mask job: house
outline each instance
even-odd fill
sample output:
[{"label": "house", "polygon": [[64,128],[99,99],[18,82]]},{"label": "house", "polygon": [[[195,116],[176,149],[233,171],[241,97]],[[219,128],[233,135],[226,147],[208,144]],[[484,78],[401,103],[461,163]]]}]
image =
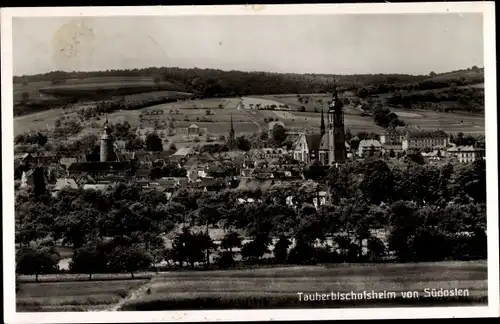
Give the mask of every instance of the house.
[{"label": "house", "polygon": [[294,143],[292,147],[293,147],[292,150],[293,158],[298,161],[302,161],[303,162],[308,163],[310,159],[308,142],[305,133],[301,133]]},{"label": "house", "polygon": [[75,183],[76,181],[77,185],[82,186],[86,184],[93,184],[97,183],[95,179],[90,175],[86,173],[80,173],[75,179]]},{"label": "house", "polygon": [[29,188],[34,186],[34,169],[31,169],[31,170],[23,172],[22,175],[21,181],[20,188]]},{"label": "house", "polygon": [[174,160],[178,161],[179,160],[185,159],[187,160],[192,154],[193,153],[192,148],[187,147],[183,147],[178,150],[171,156]]},{"label": "house", "polygon": [[178,189],[187,185],[188,181],[188,179],[184,177],[169,177],[167,178],[162,178],[155,181],[156,184],[164,189],[164,191],[169,192],[173,192]]},{"label": "house", "polygon": [[126,161],[122,162],[108,161],[110,162],[79,162],[71,164],[68,170],[69,175],[77,175],[81,173],[87,173],[96,176],[103,176],[107,174],[123,175],[127,175],[131,170],[131,166],[130,162]]},{"label": "house", "polygon": [[71,178],[60,178],[56,180],[56,183],[53,189],[52,196],[56,196],[60,191],[69,189],[72,190],[78,190],[79,187],[75,180]]},{"label": "house", "polygon": [[263,155],[265,159],[275,159],[280,158],[284,155],[288,154],[288,151],[285,149],[287,148],[263,148],[262,151]]},{"label": "house", "polygon": [[392,149],[395,152],[399,152],[403,150],[403,140],[405,139],[405,135],[404,132],[396,128],[388,128],[380,137],[380,142],[381,144],[383,149],[388,152]]},{"label": "house", "polygon": [[142,163],[147,162],[152,163],[154,159],[153,155],[151,152],[142,150],[140,150],[132,153],[129,159],[134,161],[138,161]]},{"label": "house", "polygon": [[61,157],[61,159],[59,161],[60,164],[65,166],[66,169],[68,169],[70,165],[79,161],[78,157],[77,157],[71,156],[73,157]]},{"label": "house", "polygon": [[158,152],[152,152],[151,154],[151,158],[153,162],[158,162],[160,161],[167,162],[172,155],[170,151],[162,151]]},{"label": "house", "polygon": [[190,182],[187,186],[188,188],[201,190],[206,191],[219,191],[224,189],[228,186],[225,180],[221,179],[205,178],[207,179],[199,179],[198,181]]},{"label": "house", "polygon": [[358,155],[361,157],[365,157],[380,154],[382,150],[382,146],[380,142],[379,141],[370,139],[371,140],[364,140],[360,141],[358,151]]},{"label": "house", "polygon": [[136,135],[143,140],[145,140],[148,134],[152,134],[155,132],[155,128],[153,127],[138,127],[136,131]]},{"label": "house", "polygon": [[147,164],[142,164],[136,169],[135,173],[135,177],[136,181],[139,180],[148,180],[150,176],[151,170],[151,166],[150,166]]},{"label": "house", "polygon": [[190,135],[199,135],[200,133],[199,127],[197,125],[193,124],[189,126],[187,130],[187,134]]},{"label": "house", "polygon": [[20,155],[20,159],[21,163],[26,164],[24,165],[35,163],[35,159],[32,154],[28,153],[27,153]]},{"label": "house", "polygon": [[477,160],[484,159],[485,157],[485,151],[484,149],[471,146],[459,146],[448,149],[448,154],[454,157],[461,163],[466,163],[473,162]]},{"label": "house", "polygon": [[320,206],[325,205],[327,202],[327,192],[325,191],[319,191],[317,197],[314,197],[313,200],[313,204],[316,209]]},{"label": "house", "polygon": [[244,191],[246,190],[251,191],[259,189],[262,190],[266,190],[270,188],[274,184],[274,180],[272,179],[266,179],[262,180],[256,179],[242,179],[239,183],[237,189],[239,192]]},{"label": "house", "polygon": [[99,178],[99,183],[112,183],[116,184],[121,183],[130,183],[134,181],[135,179],[135,177],[119,175],[110,174],[112,175],[106,175]]},{"label": "house", "polygon": [[187,176],[190,182],[191,181],[195,181],[201,178],[206,178],[207,176],[207,166],[201,165],[197,165],[190,167],[187,171]]},{"label": "house", "polygon": [[66,168],[65,166],[58,163],[53,163],[47,167],[47,177],[51,183],[57,182],[56,181],[56,179],[65,177],[66,173]]},{"label": "house", "polygon": [[429,162],[430,163],[435,163],[440,161],[444,161],[447,154],[447,151],[438,149],[431,152],[426,153],[426,152],[421,153],[425,160]]},{"label": "house", "polygon": [[84,189],[82,190],[93,190],[103,192],[111,191],[114,189],[114,185],[112,184],[102,183],[99,183],[95,184],[84,184],[82,188]]}]

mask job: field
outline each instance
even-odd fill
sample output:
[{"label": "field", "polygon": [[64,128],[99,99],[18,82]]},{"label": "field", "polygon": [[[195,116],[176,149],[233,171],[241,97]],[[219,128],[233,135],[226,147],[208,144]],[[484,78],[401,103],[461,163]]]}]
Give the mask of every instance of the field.
[{"label": "field", "polygon": [[[460,303],[464,304],[485,303],[487,299],[487,279],[486,262],[442,262],[438,263],[394,264],[338,264],[330,267],[316,266],[300,266],[276,268],[218,271],[195,271],[163,273],[153,278],[150,285],[151,294],[125,303],[121,310],[134,310],[155,311],[171,309],[232,309],[286,307],[325,307],[360,306],[403,306],[408,303],[422,302],[431,305],[442,306],[446,304]],[[354,303],[335,301],[300,303],[297,293],[326,293],[335,292],[346,293],[352,292],[395,292],[396,299],[360,300]],[[425,288],[434,289],[469,289],[468,300],[454,300],[450,298],[424,298]],[[401,292],[417,291],[419,299],[405,300],[401,298]]]},{"label": "field", "polygon": [[[237,136],[258,132],[266,128],[264,119],[278,118],[285,123],[285,127],[291,130],[309,129],[319,131],[321,114],[314,112],[314,107],[323,107],[326,112],[329,94],[309,96],[316,99],[310,101],[306,112],[259,110],[249,108],[250,103],[264,105],[281,104],[285,103],[296,108],[299,104],[296,95],[282,95],[259,97],[247,97],[241,98],[246,108],[235,109],[240,99],[235,98],[192,100],[186,100],[154,106],[138,110],[127,110],[115,111],[107,116],[111,123],[128,121],[132,126],[139,126],[139,115],[150,109],[159,109],[164,110],[163,121],[175,117],[175,127],[187,127],[194,123],[203,128],[207,128],[207,132],[215,136],[227,135],[229,130],[231,116],[232,118]],[[390,109],[397,114],[408,124],[417,125],[423,129],[441,129],[448,133],[485,134],[485,122],[484,117],[476,114],[435,112],[430,110],[407,110],[395,108]],[[71,110],[54,109],[46,111],[14,118],[14,135],[29,131],[36,131],[46,129],[54,126],[54,121],[63,114],[76,115]],[[345,106],[345,126],[353,133],[362,131],[380,133],[384,130],[375,124],[370,116],[362,116],[358,110]],[[100,133],[101,129],[88,127],[81,133]],[[175,137],[167,139],[172,142],[190,145],[181,138]],[[211,115],[206,114],[206,110],[211,110]],[[179,113],[169,114],[176,109]],[[318,99],[322,99],[322,104],[318,103]],[[155,92],[149,94],[154,96]],[[97,120],[98,124],[103,122]]]},{"label": "field", "polygon": [[[416,109],[408,110],[390,107],[391,111],[399,115],[407,124],[419,126],[422,129],[441,129],[448,133],[483,134],[485,133],[485,120],[483,116],[477,114],[436,112],[431,110],[418,110]],[[265,96],[267,99],[273,98],[280,103],[284,103],[297,108],[303,105],[306,107],[306,112],[286,112],[284,117],[283,112],[272,111],[264,111],[270,116],[274,115],[283,118],[286,127],[295,127],[299,128],[316,127],[319,129],[321,114],[312,112],[316,107],[320,112],[322,107],[326,113],[327,107],[326,101],[330,99],[329,95],[322,95],[318,94],[309,96],[315,100],[310,99],[308,104],[302,104],[298,102],[296,95],[287,95]],[[360,111],[345,106],[345,126],[354,133],[362,131],[381,133],[383,129],[375,124],[370,116],[361,116]],[[318,103],[318,99],[322,99],[322,103]]]},{"label": "field", "polygon": [[[53,275],[41,276],[42,283],[22,282],[16,297],[17,312],[42,311],[88,311],[111,310],[144,311],[202,309],[237,309],[281,307],[288,308],[329,307],[350,307],[403,306],[417,303],[422,306],[439,306],[457,304],[485,304],[487,300],[487,261],[471,261],[467,262],[445,261],[434,263],[391,264],[334,264],[326,266],[288,266],[261,268],[226,270],[161,272],[148,279],[138,274],[136,279],[125,279],[127,275],[94,275],[95,281],[84,281],[87,275]],[[360,299],[353,301],[300,302],[297,293],[351,293],[356,293],[391,293],[395,293],[395,297],[383,299]],[[426,289],[467,289],[470,295],[465,299],[457,299],[441,297],[426,297],[424,291]],[[409,299],[402,298],[401,292],[415,292],[419,296]],[[48,282],[52,279],[59,282]]]},{"label": "field", "polygon": [[149,279],[125,279],[127,280],[99,281],[76,281],[28,283],[20,283],[21,290],[17,293],[16,300],[16,312],[42,311],[44,312],[65,311],[82,311],[97,310],[105,308],[113,304],[117,303],[128,295],[130,291],[138,288],[148,282]]}]

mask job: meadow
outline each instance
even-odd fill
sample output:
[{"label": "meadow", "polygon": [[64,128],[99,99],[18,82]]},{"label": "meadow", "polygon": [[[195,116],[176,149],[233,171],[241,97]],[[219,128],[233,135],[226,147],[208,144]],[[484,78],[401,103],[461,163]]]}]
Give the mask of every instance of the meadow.
[{"label": "meadow", "polygon": [[[87,281],[88,276],[75,274],[46,275],[40,276],[41,283],[27,282],[27,278],[21,278],[20,290],[16,297],[17,312],[44,311],[93,311],[117,309],[124,311],[145,311],[203,309],[237,309],[281,307],[288,308],[329,307],[344,307],[405,306],[409,303],[430,306],[481,304],[487,303],[487,261],[443,261],[443,262],[363,264],[352,264],[346,263],[311,266],[287,266],[205,271],[201,270],[136,274],[136,279],[131,279],[129,274],[97,274],[92,281]],[[332,292],[347,293],[352,291],[356,293],[371,292],[394,292],[397,298],[348,301],[305,302],[298,299],[298,293],[328,293]],[[464,299],[425,296],[424,289],[453,289],[467,289],[470,295]],[[407,299],[403,298],[401,292],[411,292],[418,294],[418,298]],[[149,288],[149,292],[145,292],[145,287]]]},{"label": "meadow", "polygon": [[[328,94],[321,95],[317,94],[310,99],[306,112],[259,110],[249,108],[250,103],[263,105],[280,104],[286,103],[297,108],[299,103],[296,95],[280,95],[261,97],[243,97],[242,100],[246,108],[240,109],[235,109],[240,99],[234,98],[185,100],[153,106],[138,110],[121,110],[110,113],[107,117],[111,123],[128,121],[132,126],[138,126],[140,122],[139,115],[148,110],[164,110],[162,121],[167,122],[167,119],[175,118],[174,127],[187,127],[194,123],[200,127],[207,128],[207,132],[213,135],[227,135],[229,128],[229,123],[232,116],[237,135],[248,135],[265,129],[266,119],[277,118],[285,123],[285,127],[291,130],[302,130],[306,129],[319,130],[322,114],[315,112],[313,107],[322,107],[327,111]],[[483,116],[477,114],[436,112],[431,110],[426,110],[390,108],[408,124],[418,126],[422,129],[441,129],[448,133],[485,134],[485,121]],[[75,116],[74,109],[63,110],[59,108],[14,118],[14,135],[30,131],[40,131],[54,126],[54,121],[62,115]],[[372,116],[362,116],[360,111],[347,106],[345,110],[345,125],[353,133],[364,131],[369,132],[382,133],[384,129],[374,124]],[[167,92],[152,92],[138,95],[133,95],[129,97],[144,96],[158,96],[163,95]],[[101,129],[88,127],[81,133],[100,133]],[[173,142],[182,143],[182,139],[171,138]],[[206,110],[211,110],[211,114],[207,115]],[[171,115],[170,111],[179,111]],[[322,99],[321,105],[317,99]]]},{"label": "meadow", "polygon": [[[485,303],[487,298],[487,279],[486,262],[454,262],[395,264],[337,264],[330,266],[302,266],[218,271],[190,271],[162,273],[151,280],[151,294],[125,303],[121,310],[134,311],[139,310],[155,311],[171,309],[236,309],[286,307],[326,307],[404,305],[408,302],[438,305],[458,303],[466,304]],[[297,292],[310,293],[351,292],[396,292],[396,299],[360,300],[356,302],[334,301],[305,303],[299,301]],[[468,289],[470,294],[466,300],[455,300],[451,298],[424,298],[425,288],[434,289]],[[401,298],[401,292],[417,291],[420,299],[406,300]]]},{"label": "meadow", "polygon": [[[37,283],[31,282],[24,282],[20,284],[20,290],[16,295],[16,312],[44,312],[67,311],[89,311],[102,309],[119,302],[123,298],[127,297],[130,291],[134,290],[147,283],[149,279],[130,279],[128,278],[124,280],[90,281],[74,281],[42,282]],[[70,280],[69,277],[63,280]]]}]

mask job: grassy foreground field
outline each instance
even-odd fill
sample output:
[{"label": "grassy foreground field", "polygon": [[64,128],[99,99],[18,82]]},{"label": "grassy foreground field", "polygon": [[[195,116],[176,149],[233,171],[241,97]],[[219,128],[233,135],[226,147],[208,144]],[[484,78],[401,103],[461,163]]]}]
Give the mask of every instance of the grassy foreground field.
[{"label": "grassy foreground field", "polygon": [[[104,275],[94,275],[92,281],[86,281],[87,275],[77,275],[67,274],[40,276],[41,283],[27,282],[30,278],[21,278],[21,289],[16,295],[17,312],[46,311],[101,311],[106,310],[139,311],[216,309],[282,308],[404,306],[409,304],[427,306],[485,304],[487,300],[487,261],[448,262],[401,264],[335,264],[327,266],[296,266],[234,270],[162,272],[156,275],[152,273],[136,274],[136,279],[131,279],[129,274]],[[355,301],[300,301],[298,293],[351,293],[394,292],[397,297],[382,299],[359,299]],[[468,289],[470,295],[464,299],[445,297],[424,297],[425,288],[434,289]],[[408,299],[402,298],[401,292],[414,291],[420,296]]]},{"label": "grassy foreground field", "polygon": [[[152,294],[126,302],[120,310],[127,311],[145,311],[203,309],[238,309],[282,307],[289,308],[368,306],[404,306],[410,304],[442,306],[452,304],[482,304],[487,302],[487,280],[486,261],[482,262],[453,262],[402,264],[339,264],[331,267],[315,266],[303,266],[261,269],[164,273],[153,278],[150,287]],[[356,293],[371,292],[394,292],[397,297],[385,299],[360,299],[356,301],[313,301],[307,302],[299,300],[299,293],[328,293],[334,292],[349,293],[352,291]],[[447,297],[424,297],[425,288],[434,289],[468,289],[470,296],[464,299]],[[403,298],[401,292],[417,292],[418,296],[410,299]]]},{"label": "grassy foreground field", "polygon": [[110,305],[117,303],[128,295],[130,291],[138,288],[148,282],[148,279],[125,279],[127,280],[90,281],[41,282],[39,283],[30,282],[21,284],[21,288],[16,297],[16,312],[31,312],[78,311],[86,311],[99,310],[105,308]]}]

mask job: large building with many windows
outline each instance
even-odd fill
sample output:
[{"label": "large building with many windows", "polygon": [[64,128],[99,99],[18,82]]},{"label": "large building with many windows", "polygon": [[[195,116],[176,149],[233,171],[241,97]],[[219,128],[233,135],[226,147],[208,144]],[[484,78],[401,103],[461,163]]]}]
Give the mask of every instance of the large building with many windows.
[{"label": "large building with many windows", "polygon": [[396,129],[387,129],[380,137],[380,142],[384,150],[388,151],[391,149],[395,151],[417,149],[423,150],[426,149],[443,148],[448,145],[448,136],[443,130],[426,130],[406,128],[398,128]]}]

